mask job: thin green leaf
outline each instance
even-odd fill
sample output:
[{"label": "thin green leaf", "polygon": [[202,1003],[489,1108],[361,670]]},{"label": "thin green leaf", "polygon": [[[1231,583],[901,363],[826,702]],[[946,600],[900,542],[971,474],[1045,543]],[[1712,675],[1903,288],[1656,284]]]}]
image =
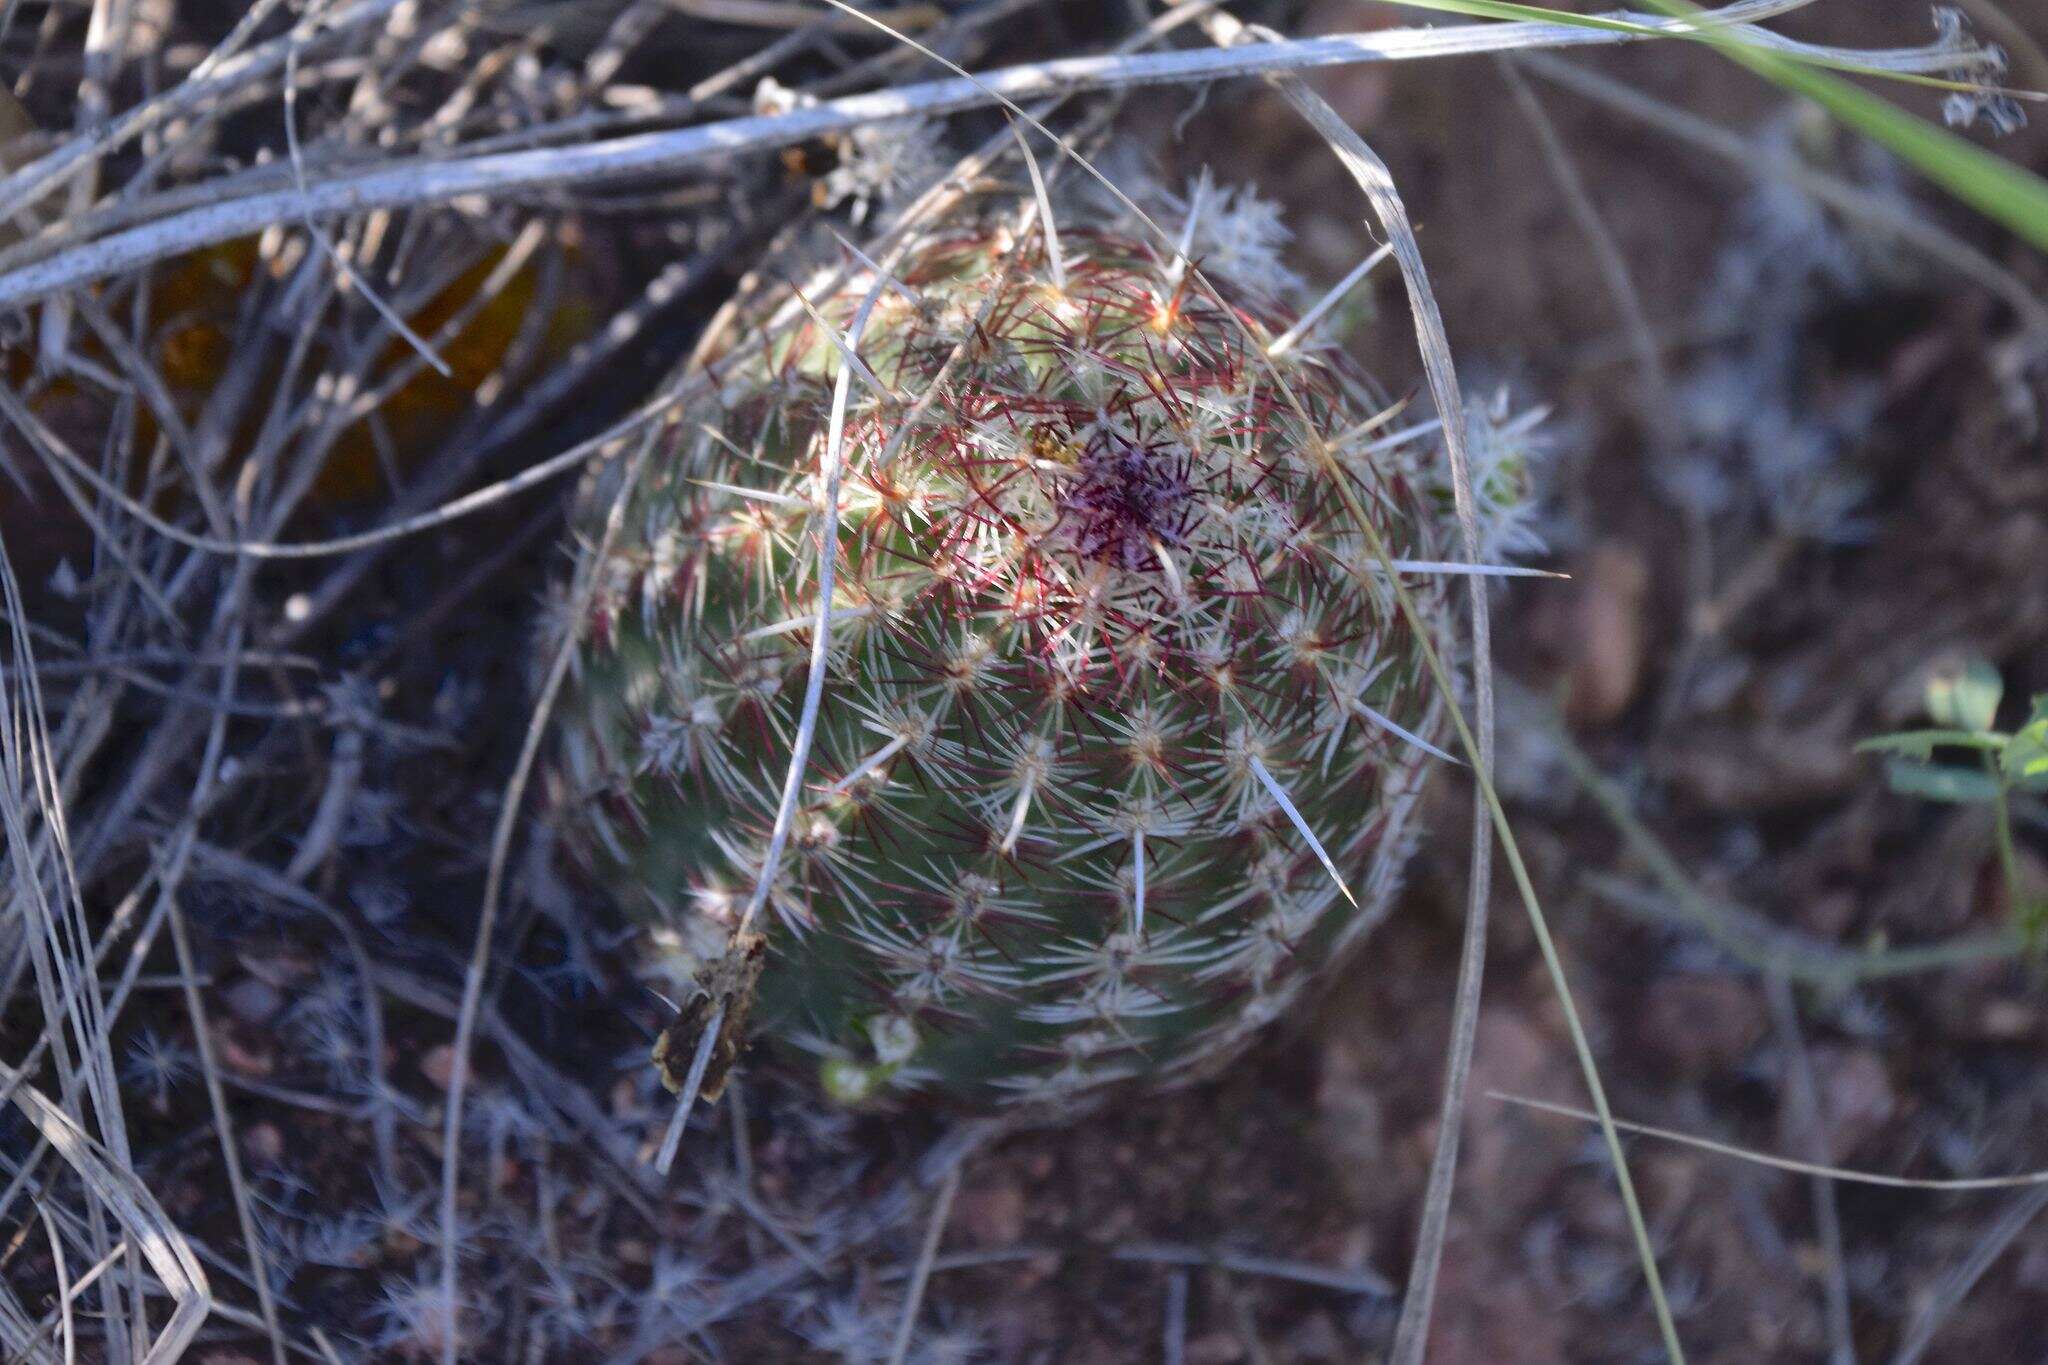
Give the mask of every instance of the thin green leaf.
[{"label": "thin green leaf", "polygon": [[2001,791],[1997,780],[1982,770],[1934,765],[1894,757],[1886,766],[1887,781],[1894,792],[1928,800],[1961,804],[1981,803],[1995,800]]},{"label": "thin green leaf", "polygon": [[2022,728],[2004,748],[2000,756],[2002,767],[2007,779],[2012,785],[2030,790],[2048,790],[2048,715]]},{"label": "thin green leaf", "polygon": [[1976,731],[1988,730],[1994,722],[1996,711],[2003,694],[2003,682],[1996,668],[1985,660],[1971,659],[1957,667],[1936,672],[1926,684],[1926,702],[1928,713],[1940,726]]},{"label": "thin green leaf", "polygon": [[1584,15],[1531,4],[1512,3],[1508,0],[1387,0],[1395,5],[1507,21],[1529,21],[1649,36],[1668,36],[1664,30],[1604,15]]},{"label": "thin green leaf", "polygon": [[[1996,221],[2039,250],[2048,251],[2048,181],[1945,130],[1873,96],[1816,65],[1858,70],[1852,65],[1768,51],[1728,36],[1708,22],[1694,32],[1669,36],[1708,43],[1762,77],[1817,104],[1845,124],[1882,145],[1954,197]],[[1396,4],[1498,19],[1533,19],[1561,25],[1648,34],[1658,32],[1627,21],[1575,14],[1503,0],[1390,0]],[[1677,18],[1711,18],[1684,0],[1646,0],[1650,7]],[[1981,88],[1919,78],[1918,82],[1949,88]],[[1905,78],[1909,73],[1870,71],[1859,74]]]},{"label": "thin green leaf", "polygon": [[[1628,34],[1648,38],[1675,38],[1693,41],[1708,41],[1706,32],[1673,31],[1607,15],[1587,15],[1505,0],[1385,0],[1399,6],[1515,22],[1534,22]],[[1952,93],[1976,93],[1987,89],[1983,82],[1951,79],[1916,72],[1860,65],[1853,57],[1817,51],[1774,53],[1778,58],[1803,65],[1892,80]],[[1753,27],[1749,22],[1722,19],[1708,11],[1694,10],[1703,20],[1701,29],[1716,28],[1724,30]],[[2035,98],[2034,92],[1999,90],[2018,98]],[[1683,17],[1683,11],[1669,10],[1673,13]]]},{"label": "thin green leaf", "polygon": [[[1820,105],[1839,120],[1882,145],[1958,199],[1994,219],[2039,250],[2048,251],[2048,181],[2006,161],[1945,130],[1873,96],[1835,75],[1804,67],[1781,56],[1734,42],[1708,28],[1698,35],[1736,61],[1769,80]],[[1652,8],[1678,16],[1698,15],[1698,9],[1682,0],[1647,0]]]},{"label": "thin green leaf", "polygon": [[1936,747],[1956,747],[1987,751],[1995,751],[2005,748],[2010,738],[1995,732],[1954,729],[1926,729],[1873,736],[1857,743],[1854,750],[1859,753],[1893,753],[1922,760],[1928,759]]}]

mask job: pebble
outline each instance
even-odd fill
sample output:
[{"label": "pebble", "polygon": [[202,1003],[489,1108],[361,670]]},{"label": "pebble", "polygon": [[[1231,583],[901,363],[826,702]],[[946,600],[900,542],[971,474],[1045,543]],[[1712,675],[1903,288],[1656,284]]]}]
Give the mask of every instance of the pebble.
[{"label": "pebble", "polygon": [[263,1079],[269,1077],[275,1069],[275,1059],[268,1050],[244,1044],[236,1035],[236,1030],[216,1022],[211,1030],[215,1054],[224,1067],[248,1078]]},{"label": "pebble", "polygon": [[1026,1217],[1026,1201],[1024,1191],[1015,1181],[1005,1176],[970,1186],[963,1185],[956,1199],[953,1223],[974,1245],[985,1247],[1013,1246],[1023,1239]]},{"label": "pebble", "polygon": [[243,1131],[243,1144],[252,1158],[261,1163],[274,1164],[282,1158],[285,1146],[284,1137],[277,1125],[266,1121],[253,1124]]},{"label": "pebble", "polygon": [[1735,978],[1717,975],[1682,975],[1662,977],[1649,987],[1644,1006],[1642,1039],[1678,1069],[1694,1076],[1737,1066],[1762,1037],[1768,1026],[1766,1005],[1754,990]]},{"label": "pebble", "polygon": [[453,1046],[445,1043],[436,1045],[423,1054],[417,1065],[422,1077],[439,1090],[447,1091],[451,1079],[453,1067]]},{"label": "pebble", "polygon": [[1233,1365],[1245,1359],[1245,1348],[1236,1333],[1225,1330],[1218,1330],[1190,1340],[1186,1343],[1185,1358],[1189,1365]]},{"label": "pebble", "polygon": [[1645,616],[1652,573],[1640,549],[1624,542],[1607,540],[1594,546],[1574,572],[1577,590],[1572,615],[1573,653],[1568,670],[1570,689],[1566,715],[1575,724],[1596,726],[1616,719],[1635,700],[1642,680],[1647,634]]},{"label": "pebble", "polygon": [[237,981],[222,994],[230,1014],[246,1023],[261,1026],[274,1020],[283,1008],[284,1001],[281,992],[264,980],[251,976]]},{"label": "pebble", "polygon": [[[1828,1161],[1838,1164],[1893,1119],[1898,1102],[1882,1058],[1872,1049],[1823,1044],[1810,1049],[1817,1090],[1818,1107]],[[1780,1107],[1781,1139],[1783,1150],[1805,1152],[1807,1148],[1794,1108],[1788,1101]]]}]

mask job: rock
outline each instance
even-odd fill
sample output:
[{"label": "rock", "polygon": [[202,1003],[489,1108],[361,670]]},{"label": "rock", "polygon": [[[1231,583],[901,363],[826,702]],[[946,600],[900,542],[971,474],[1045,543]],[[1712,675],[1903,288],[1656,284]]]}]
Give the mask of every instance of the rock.
[{"label": "rock", "polygon": [[1860,907],[1857,896],[1851,891],[1827,891],[1800,899],[1797,910],[1800,923],[1816,936],[1826,939],[1838,939],[1848,931]]},{"label": "rock", "polygon": [[283,995],[270,983],[252,976],[241,979],[223,993],[223,999],[229,1011],[237,1018],[248,1024],[260,1026],[269,1023],[282,1011]]},{"label": "rock", "polygon": [[[1897,1109],[1896,1097],[1881,1056],[1869,1048],[1823,1044],[1810,1048],[1826,1159],[1838,1164],[1890,1121]],[[1780,1105],[1780,1139],[1783,1151],[1803,1153],[1810,1149],[1789,1096]]]},{"label": "rock", "polygon": [[1347,1359],[1347,1352],[1335,1322],[1327,1311],[1318,1311],[1311,1314],[1285,1336],[1286,1359],[1302,1362],[1335,1361]]},{"label": "rock", "polygon": [[215,1021],[211,1028],[215,1054],[224,1067],[245,1077],[259,1080],[268,1078],[275,1071],[275,1056],[269,1049],[246,1041],[238,1035],[238,1030],[222,1021]]},{"label": "rock", "polygon": [[1649,987],[1643,1007],[1642,1041],[1674,1068],[1692,1077],[1738,1065],[1763,1036],[1768,1026],[1766,1005],[1753,989],[1733,977],[1715,975],[1686,975],[1660,978]]},{"label": "rock", "polygon": [[1186,1345],[1185,1358],[1189,1365],[1235,1365],[1246,1358],[1244,1345],[1233,1331],[1217,1330],[1188,1341]]},{"label": "rock", "polygon": [[998,1297],[992,1307],[977,1315],[993,1358],[1001,1360],[1028,1360],[1031,1346],[1037,1340],[1044,1325],[1042,1317],[1031,1305],[1014,1296]]},{"label": "rock", "polygon": [[1984,1002],[1978,1013],[1978,1032],[1980,1036],[2003,1042],[2020,1042],[2040,1034],[2042,1025],[2042,1014],[2038,1007],[2026,1001],[2010,999],[1992,999]]},{"label": "rock", "polygon": [[[1305,72],[1306,81],[1326,100],[1349,127],[1362,130],[1371,128],[1384,112],[1390,91],[1390,76],[1386,63],[1359,63]],[[1392,27],[1399,23],[1398,16],[1382,11],[1364,11],[1352,0],[1314,0],[1294,31],[1304,37]]]},{"label": "rock", "polygon": [[1020,1185],[1006,1174],[964,1186],[957,1195],[952,1222],[974,1245],[984,1247],[1014,1246],[1023,1239],[1027,1211],[1025,1194]]},{"label": "rock", "polygon": [[2014,1278],[2016,1286],[2031,1293],[2039,1294],[2048,1291],[2048,1246],[2036,1245],[2027,1249],[2021,1257],[2015,1269]]},{"label": "rock", "polygon": [[1328,1038],[1323,1045],[1315,1101],[1320,1140],[1355,1203],[1363,1202],[1372,1185],[1382,1181],[1386,1151],[1382,1107],[1372,1088],[1373,1078],[1367,1060],[1368,1045],[1357,1037],[1341,1034]]},{"label": "rock", "polygon": [[1516,1259],[1500,1256],[1480,1247],[1448,1255],[1443,1268],[1427,1359],[1434,1365],[1502,1365],[1506,1362],[1547,1362],[1567,1360],[1565,1315],[1559,1312],[1555,1296],[1533,1283]]},{"label": "rock", "polygon": [[284,1135],[275,1124],[266,1121],[254,1124],[245,1129],[242,1135],[243,1144],[252,1159],[260,1163],[275,1164],[282,1158],[285,1147]]},{"label": "rock", "polygon": [[451,1081],[453,1066],[453,1045],[443,1043],[431,1048],[421,1056],[417,1065],[421,1076],[436,1088],[446,1092]]},{"label": "rock", "polygon": [[1491,1092],[1545,1098],[1574,1097],[1580,1093],[1568,1042],[1544,1030],[1527,1012],[1503,1004],[1481,1009],[1469,1092],[1475,1100],[1464,1134],[1463,1185],[1471,1194],[1465,1206],[1475,1220],[1475,1236],[1495,1235],[1478,1229],[1510,1229],[1545,1196],[1549,1183],[1583,1137],[1576,1122],[1530,1111],[1520,1106],[1476,1099]]},{"label": "rock", "polygon": [[1624,542],[1608,541],[1595,545],[1574,572],[1576,590],[1572,614],[1572,652],[1566,671],[1569,684],[1567,718],[1577,725],[1600,725],[1615,719],[1634,701],[1641,683],[1647,636],[1646,607],[1652,575],[1642,551]]}]

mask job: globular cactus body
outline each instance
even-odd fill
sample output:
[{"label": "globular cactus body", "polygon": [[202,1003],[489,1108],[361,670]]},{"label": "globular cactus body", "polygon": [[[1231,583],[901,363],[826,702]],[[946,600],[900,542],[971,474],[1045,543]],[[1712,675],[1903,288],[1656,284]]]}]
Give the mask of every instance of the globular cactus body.
[{"label": "globular cactus body", "polygon": [[[1056,269],[1042,235],[959,219],[904,249],[886,279],[861,269],[840,287],[771,298],[742,317],[758,330],[778,303],[797,322],[765,345],[712,357],[719,395],[683,413],[628,500],[584,618],[563,728],[561,786],[599,873],[656,932],[674,977],[702,979],[756,899],[800,728],[820,605],[819,535],[833,500],[838,524],[825,673],[807,766],[752,928],[769,936],[754,1022],[821,1053],[828,1091],[853,1101],[891,1090],[930,1090],[973,1103],[1069,1105],[1122,1080],[1183,1081],[1229,1056],[1385,913],[1412,837],[1409,819],[1443,710],[1358,509],[1392,558],[1448,557],[1441,481],[1344,364],[1311,347],[1266,351],[1291,320],[1275,303],[1114,232],[1062,231]],[[1450,615],[1441,578],[1407,579],[1423,623],[1436,634]],[[848,349],[857,355],[833,490],[833,390]],[[586,490],[585,556],[617,491],[615,472]]]}]

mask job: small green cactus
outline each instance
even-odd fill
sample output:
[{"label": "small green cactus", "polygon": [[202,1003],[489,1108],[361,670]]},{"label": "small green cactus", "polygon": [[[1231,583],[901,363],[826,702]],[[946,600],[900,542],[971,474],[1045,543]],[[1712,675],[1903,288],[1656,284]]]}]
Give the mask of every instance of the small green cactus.
[{"label": "small green cactus", "polygon": [[[686,992],[706,980],[742,925],[767,936],[752,1024],[819,1053],[823,1088],[848,1104],[919,1090],[974,1104],[1070,1105],[1118,1082],[1180,1083],[1224,1061],[1385,914],[1413,839],[1410,817],[1444,713],[1387,577],[1336,486],[1344,480],[1394,558],[1442,560],[1452,546],[1442,479],[1341,358],[1313,346],[1265,350],[1293,321],[1275,301],[1111,230],[1043,234],[967,214],[912,243],[891,274],[806,290],[796,324],[767,346],[712,357],[718,398],[681,414],[629,500],[585,617],[562,724],[558,786],[591,864],[653,931],[656,963]],[[827,670],[787,839],[752,915],[803,714],[817,615],[833,389],[849,346],[860,358],[844,420]],[[1439,640],[1450,615],[1443,578],[1418,574],[1411,591]],[[618,488],[614,471],[585,491],[585,561]],[[786,288],[740,316],[742,336],[794,302]]]}]

